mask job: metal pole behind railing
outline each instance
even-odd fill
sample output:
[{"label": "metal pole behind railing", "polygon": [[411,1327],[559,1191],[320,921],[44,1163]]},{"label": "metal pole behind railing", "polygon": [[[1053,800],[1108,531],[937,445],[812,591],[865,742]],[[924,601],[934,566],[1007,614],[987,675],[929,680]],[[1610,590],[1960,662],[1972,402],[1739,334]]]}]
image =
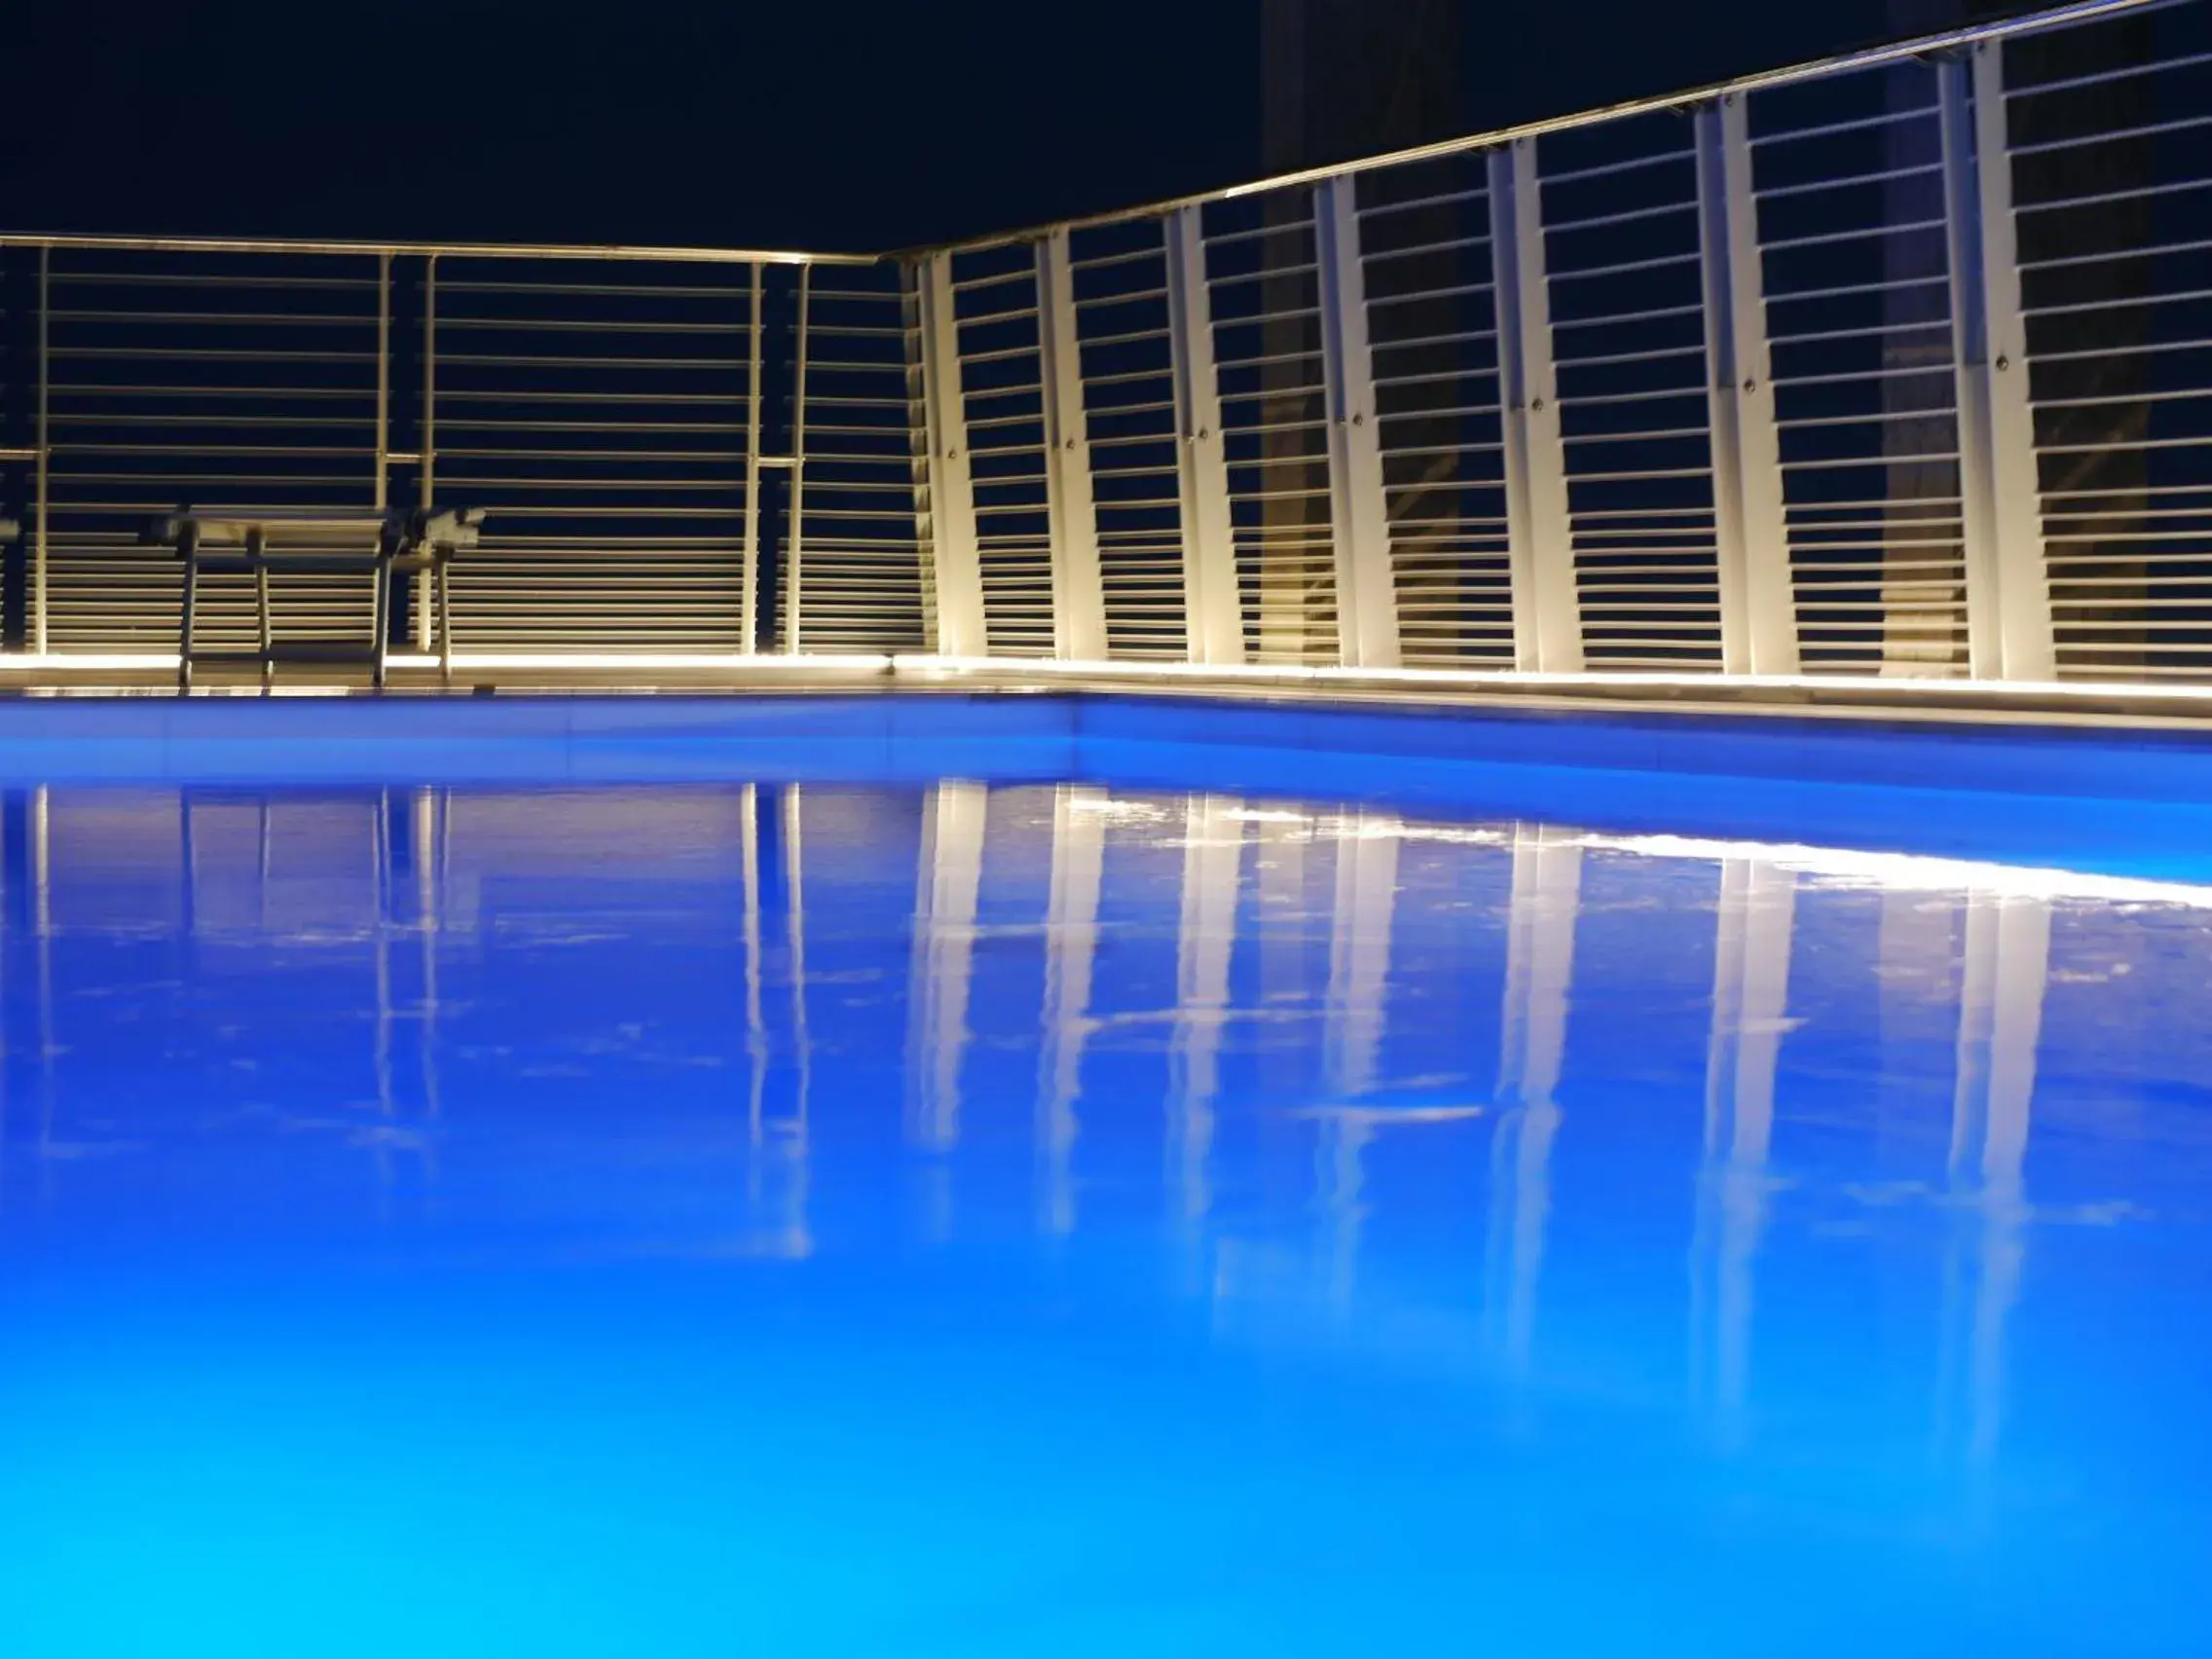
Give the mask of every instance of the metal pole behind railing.
[{"label": "metal pole behind railing", "polygon": [[2052,617],[2041,525],[2039,476],[2014,212],[2004,71],[2005,44],[2000,40],[1977,44],[1971,55],[1975,115],[1975,167],[1982,292],[1983,371],[1988,387],[1992,524],[1999,579],[1998,606],[2004,679],[2045,681],[2055,675]]},{"label": "metal pole behind railing", "polygon": [[1354,179],[1347,175],[1314,185],[1313,200],[1326,409],[1331,512],[1342,665],[1358,668],[1397,667],[1401,660],[1399,625],[1369,338]]},{"label": "metal pole behind railing", "polygon": [[2037,471],[2012,210],[2001,44],[1985,44],[1937,65],[1956,376],[1969,668],[1973,679],[2048,680],[2054,672],[2050,605],[2042,550]]},{"label": "metal pole behind railing", "polygon": [[1067,230],[1051,231],[1036,246],[1041,381],[1055,654],[1062,660],[1094,661],[1107,658],[1108,645],[1078,325]]},{"label": "metal pole behind railing", "polygon": [[950,255],[939,254],[919,264],[916,274],[919,286],[922,377],[927,424],[931,567],[937,610],[937,650],[947,656],[983,656],[988,650],[971,467],[969,459]]},{"label": "metal pole behind railing", "polygon": [[1730,93],[1697,111],[1697,167],[1715,535],[1723,668],[1726,673],[1795,674],[1799,665],[1778,431],[1766,335],[1763,288],[1747,115],[1743,99]]},{"label": "metal pole behind railing", "polygon": [[794,655],[800,651],[805,510],[806,420],[811,311],[811,267],[801,267],[797,277],[792,453],[788,498],[789,533],[783,566],[784,654]]},{"label": "metal pole behind railing", "polygon": [[1212,666],[1241,665],[1246,657],[1235,557],[1200,211],[1196,205],[1172,212],[1161,222],[1165,244],[1178,455],[1183,576],[1189,661]]},{"label": "metal pole behind railing", "polygon": [[[426,511],[435,505],[437,309],[436,302],[437,256],[433,254],[425,261],[424,282],[423,409],[421,414],[418,502]],[[417,649],[426,651],[432,647],[433,636],[429,602],[416,607],[415,627]],[[453,619],[449,616],[438,619],[449,643],[454,636]]]},{"label": "metal pole behind railing", "polygon": [[387,478],[389,456],[390,325],[390,276],[391,257],[387,252],[378,257],[377,368],[373,504],[380,511],[387,506]]},{"label": "metal pole behind railing", "polygon": [[1523,139],[1489,157],[1489,192],[1498,345],[1511,594],[1517,669],[1551,673],[1579,672],[1584,664],[1568,511],[1565,447],[1557,404],[1535,142]]},{"label": "metal pole behind railing", "polygon": [[748,381],[745,439],[745,499],[742,539],[740,613],[741,651],[749,656],[756,651],[757,642],[759,494],[761,475],[759,456],[761,424],[762,270],[757,263],[750,269],[748,331]]},{"label": "metal pole behind railing", "polygon": [[51,445],[50,434],[50,307],[51,248],[39,249],[37,306],[34,513],[31,574],[31,633],[34,652],[43,655],[49,650],[49,511]]}]

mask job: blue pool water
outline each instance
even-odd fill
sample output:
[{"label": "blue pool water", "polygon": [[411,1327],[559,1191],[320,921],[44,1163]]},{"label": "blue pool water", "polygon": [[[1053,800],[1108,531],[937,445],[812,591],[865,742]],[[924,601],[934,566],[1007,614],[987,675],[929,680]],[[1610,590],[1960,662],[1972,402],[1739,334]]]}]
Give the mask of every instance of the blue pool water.
[{"label": "blue pool water", "polygon": [[2212,890],[2167,858],[2147,877],[1981,863],[1954,844],[1917,858],[1664,828],[1624,807],[1619,826],[1213,787],[896,780],[27,785],[6,793],[0,1130],[0,1653],[537,1655],[2203,1652],[2212,1623]]}]

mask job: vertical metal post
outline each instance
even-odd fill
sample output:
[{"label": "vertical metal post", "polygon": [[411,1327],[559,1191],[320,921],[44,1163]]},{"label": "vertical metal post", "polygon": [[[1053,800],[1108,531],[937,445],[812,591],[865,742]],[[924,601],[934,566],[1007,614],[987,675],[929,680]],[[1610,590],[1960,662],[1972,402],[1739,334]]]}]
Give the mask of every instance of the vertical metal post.
[{"label": "vertical metal post", "polygon": [[1216,375],[1200,207],[1194,205],[1173,210],[1163,219],[1178,454],[1185,606],[1189,661],[1217,666],[1241,664],[1245,659],[1242,608],[1235,552],[1218,381]]},{"label": "vertical metal post", "polygon": [[[418,502],[426,512],[435,505],[436,293],[437,254],[430,254],[425,261],[424,283],[424,325],[423,405],[421,427]],[[433,643],[431,605],[419,605],[415,618],[417,649],[428,650]],[[439,618],[449,651],[454,623],[450,614]],[[438,583],[438,599],[443,602],[451,592],[447,582]]]},{"label": "vertical metal post", "polygon": [[42,246],[39,252],[36,336],[37,369],[33,541],[30,589],[31,630],[33,652],[42,655],[49,649],[49,513],[51,446],[50,433],[50,390],[49,306],[52,249]]},{"label": "vertical metal post", "polygon": [[[372,506],[381,513],[388,507],[390,368],[390,253],[378,254],[376,340],[376,375]],[[374,643],[380,667],[390,646],[387,584],[393,579],[387,568],[374,572],[372,610],[376,631]],[[273,680],[273,645],[266,617],[268,573],[265,567],[258,573],[264,618],[262,645],[264,691],[269,689]],[[431,602],[431,575],[427,570],[411,578],[418,631]]]},{"label": "vertical metal post", "polygon": [[1039,334],[1055,653],[1061,660],[1099,661],[1108,657],[1108,645],[1068,230],[1052,229],[1036,247],[1039,311]]},{"label": "vertical metal post", "polygon": [[1583,653],[1569,520],[1566,459],[1556,392],[1535,142],[1525,138],[1489,156],[1489,187],[1508,524],[1508,549],[1517,667],[1525,672],[1570,673],[1583,669]]},{"label": "vertical metal post", "polygon": [[789,490],[789,536],[783,562],[784,654],[796,655],[801,649],[805,513],[804,479],[806,441],[806,399],[810,350],[811,265],[800,266],[797,282],[792,455]]},{"label": "vertical metal post", "polygon": [[1314,185],[1313,202],[1329,448],[1328,453],[1341,663],[1351,668],[1397,667],[1401,652],[1379,426],[1373,384],[1354,179],[1346,174]]},{"label": "vertical metal post", "polygon": [[957,322],[949,253],[929,255],[917,264],[922,376],[926,424],[930,541],[937,612],[937,651],[945,656],[985,656],[988,650],[959,356]]},{"label": "vertical metal post", "polygon": [[1779,442],[1765,327],[1763,287],[1746,98],[1730,92],[1697,110],[1696,152],[1717,569],[1724,673],[1795,674],[1799,667]]},{"label": "vertical metal post", "polygon": [[1973,56],[1976,176],[1984,303],[1983,325],[1991,439],[1991,477],[2005,678],[2015,680],[2049,680],[2056,674],[2053,621],[2041,522],[2039,470],[2014,211],[2002,40],[1978,44]]},{"label": "vertical metal post", "polygon": [[1956,366],[1970,671],[1976,679],[2049,680],[2056,673],[2051,609],[2042,543],[2039,483],[2013,215],[2001,42],[1974,46],[1969,60],[1948,59],[1937,65]]},{"label": "vertical metal post", "polygon": [[761,421],[762,270],[757,261],[749,267],[748,381],[745,442],[745,500],[742,535],[740,615],[741,653],[754,655],[757,647],[758,503],[760,483],[759,443]]},{"label": "vertical metal post", "polygon": [[387,480],[389,446],[390,338],[390,254],[382,252],[378,257],[377,367],[373,504],[380,512],[387,506]]}]

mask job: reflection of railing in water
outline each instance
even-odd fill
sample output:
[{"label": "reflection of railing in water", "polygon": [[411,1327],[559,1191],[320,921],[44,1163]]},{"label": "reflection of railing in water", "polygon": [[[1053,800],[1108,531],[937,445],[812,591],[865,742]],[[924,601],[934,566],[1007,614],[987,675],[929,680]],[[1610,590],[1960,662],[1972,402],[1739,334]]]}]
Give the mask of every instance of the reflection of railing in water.
[{"label": "reflection of railing in water", "polygon": [[1040,1051],[1036,1128],[1039,1222],[1048,1232],[1062,1235],[1076,1229],[1078,1210],[1073,1169],[1085,1042],[1088,1031],[1103,867],[1106,792],[1088,786],[1062,785],[1055,788],[1046,941],[1046,989]]},{"label": "reflection of railing in water", "polygon": [[1796,876],[1751,860],[1730,860],[1721,866],[1713,1015],[1707,1061],[1703,1162],[1691,1262],[1693,1390],[1706,1399],[1728,1434],[1739,1433],[1748,1391],[1749,1341],[1754,1311],[1752,1271],[1767,1216],[1777,1067],[1787,1016]]},{"label": "reflection of railing in water", "polygon": [[[1369,1238],[1397,1199],[1385,1154],[1419,1148],[1489,1232],[1465,1266],[1475,1299],[1450,1312],[1488,1366],[1529,1387],[1545,1375],[1542,1315],[1564,1149],[1611,1060],[1606,1017],[1575,1015],[1577,978],[1607,967],[1579,935],[1596,870],[1641,869],[1715,901],[1702,1132],[1687,1207],[1686,1386],[1723,1442],[1753,1431],[1761,1258],[1790,1157],[1788,1045],[1836,957],[1793,960],[1793,944],[1821,906],[1883,891],[1863,876],[1838,899],[1797,871],[1803,851],[1624,842],[1533,825],[1444,831],[1378,812],[1249,807],[1230,794],[1129,798],[1090,784],[1013,791],[953,782],[927,793],[914,835],[915,927],[907,962],[905,1134],[923,1192],[922,1235],[958,1237],[959,1161],[988,1147],[962,1108],[980,1079],[977,989],[979,895],[1025,846],[1050,862],[994,892],[1044,924],[983,931],[1029,953],[1037,1050],[1025,1065],[1029,1218],[1039,1233],[1072,1240],[1096,1224],[1082,1197],[1089,1161],[1130,1132],[1128,1088],[1085,1104],[1104,1020],[1136,1032],[1158,1094],[1132,1104],[1160,1131],[1161,1162],[1146,1174],[1174,1280],[1189,1294],[1234,1304],[1254,1250],[1309,1250],[1285,1276],[1307,1304],[1346,1320],[1390,1285]],[[436,1183],[439,1137],[472,1106],[452,1083],[454,975],[517,916],[487,896],[486,878],[579,840],[533,797],[439,789],[284,796],[41,789],[14,798],[7,813],[4,1110],[30,1101],[36,1125],[0,1122],[0,1151],[30,1155],[0,1170],[0,1201],[66,1179],[65,1087],[89,1016],[59,989],[56,955],[77,940],[167,934],[194,954],[279,936],[356,966],[363,993],[361,1134],[381,1203]],[[2031,1205],[2023,1181],[2052,950],[2050,899],[1968,870],[1916,889],[1844,976],[1921,1022],[1870,1036],[1885,1071],[1893,1050],[1948,1091],[1948,1159],[1923,1091],[1905,1142],[1932,1156],[1923,1181],[1953,1226],[1935,1406],[1939,1444],[1968,1462],[1993,1456],[2003,1420],[2006,1325],[2020,1286]],[[812,1253],[813,1100],[823,1072],[822,967],[809,961],[808,903],[836,904],[806,832],[814,798],[795,785],[692,791],[686,823],[713,829],[702,867],[729,886],[730,1010],[731,1121],[741,1123],[743,1239],[749,1253],[795,1258]],[[1454,927],[1483,940],[1500,1017],[1493,1083],[1426,1082],[1458,1002],[1408,1001],[1434,914],[1417,864],[1422,836],[1447,833],[1476,844],[1450,867],[1480,871],[1495,901],[1453,909]],[[1223,1135],[1249,1131],[1240,1102],[1259,1079],[1269,1132],[1298,1137],[1307,1242],[1239,1237],[1250,1217],[1217,1202]],[[1111,903],[1119,861],[1141,851],[1159,875],[1139,938]],[[1155,950],[1159,1006],[1102,1012],[1129,949]],[[1950,1071],[1924,1062],[1936,1031],[1947,1032]],[[1463,1001],[1468,969],[1431,980]],[[1268,1057],[1270,1032],[1282,1033],[1288,1069]],[[617,809],[593,833],[627,833]],[[1867,1132],[1888,1107],[1868,1095]]]}]

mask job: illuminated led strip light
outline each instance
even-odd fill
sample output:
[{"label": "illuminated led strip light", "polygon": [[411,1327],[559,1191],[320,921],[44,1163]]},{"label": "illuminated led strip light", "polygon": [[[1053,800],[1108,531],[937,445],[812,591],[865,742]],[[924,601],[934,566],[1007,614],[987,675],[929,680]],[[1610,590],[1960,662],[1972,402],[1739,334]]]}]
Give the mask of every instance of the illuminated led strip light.
[{"label": "illuminated led strip light", "polygon": [[[652,669],[740,671],[783,678],[814,673],[878,676],[891,672],[894,658],[876,654],[829,654],[802,656],[726,653],[571,652],[547,653],[456,653],[452,659],[454,669],[612,670]],[[178,659],[175,652],[88,653],[0,653],[0,673],[26,672],[86,673],[175,669]],[[386,660],[390,668],[437,670],[440,658],[430,654],[391,653]]]},{"label": "illuminated led strip light", "polygon": [[[2134,699],[2212,704],[2212,685],[2116,682],[1917,681],[1879,676],[1679,674],[1596,671],[1565,673],[1401,668],[1384,670],[1291,665],[1230,667],[1170,662],[1014,660],[906,654],[841,653],[798,656],[726,653],[460,653],[452,659],[456,671],[658,670],[727,673],[744,677],[894,679],[927,682],[979,677],[1002,686],[1085,680],[1183,682],[1198,687],[1299,683],[1347,688],[1407,686],[1440,690],[1633,690],[1641,688],[1729,692],[1751,689],[1886,693],[1899,698],[1922,698],[1917,707],[1939,710],[1951,703],[2048,697],[2093,705]],[[174,652],[87,653],[0,653],[0,673],[53,673],[66,676],[175,669]],[[387,661],[394,669],[435,670],[439,660],[433,655],[393,653]]]},{"label": "illuminated led strip light", "polygon": [[977,676],[1021,679],[1173,680],[1229,683],[1311,682],[1354,687],[1410,685],[1439,689],[1585,688],[1592,689],[1677,688],[1725,692],[1743,689],[1796,689],[1820,691],[1879,691],[1927,700],[1923,706],[1938,708],[1953,697],[1979,698],[2059,697],[2095,703],[2135,697],[2212,702],[2212,685],[2149,682],[1904,679],[1893,676],[1677,674],[1631,671],[1557,673],[1513,670],[1369,669],[1297,665],[1231,666],[1161,662],[1024,661],[1018,664],[990,659],[901,654],[890,659],[895,676],[921,679]]}]

